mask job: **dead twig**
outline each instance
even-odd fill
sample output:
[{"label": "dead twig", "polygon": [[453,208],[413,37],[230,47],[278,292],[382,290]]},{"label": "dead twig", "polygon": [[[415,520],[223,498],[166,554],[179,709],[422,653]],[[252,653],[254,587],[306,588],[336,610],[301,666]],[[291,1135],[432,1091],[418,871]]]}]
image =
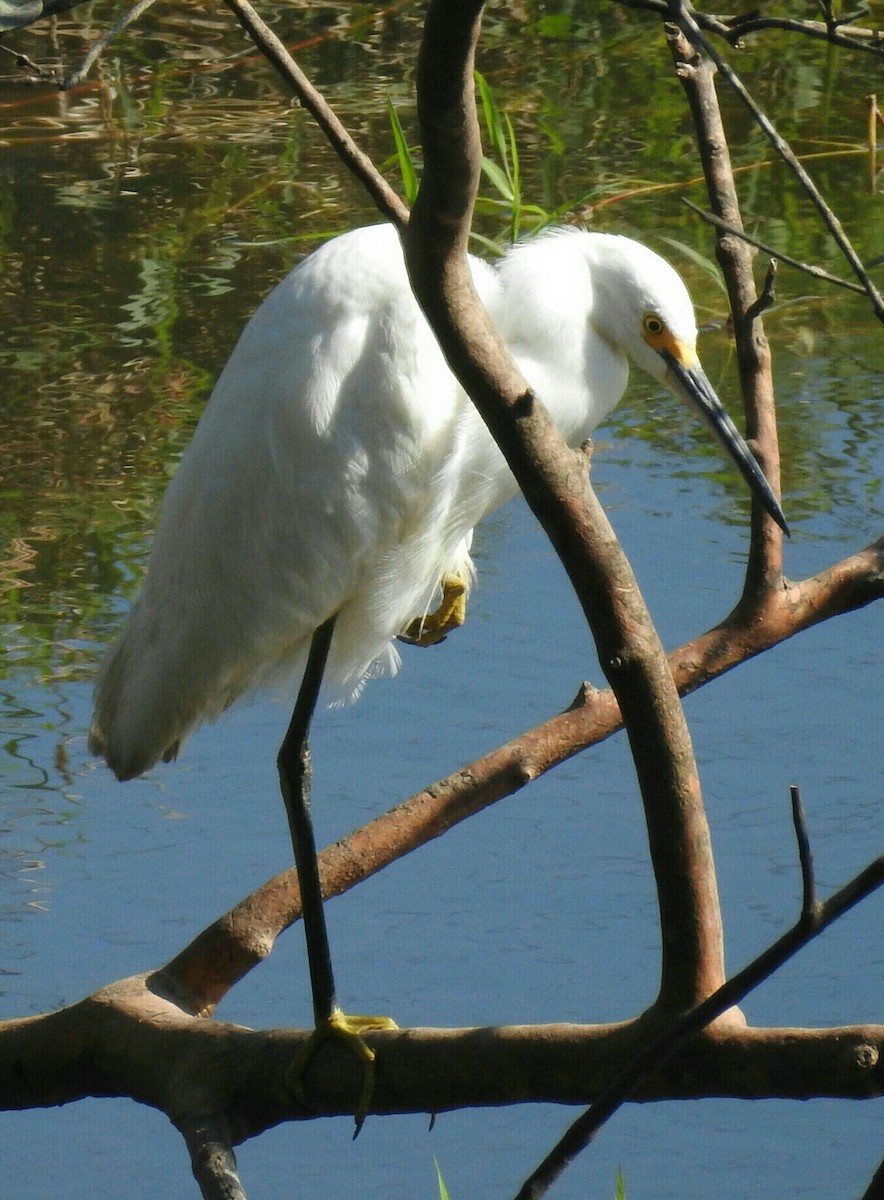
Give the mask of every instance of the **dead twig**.
[{"label": "dead twig", "polygon": [[802,815],[796,821],[805,887],[805,896],[800,916],[792,928],[707,999],[674,1021],[645,1048],[634,1055],[627,1066],[570,1127],[554,1149],[522,1186],[514,1200],[540,1200],[573,1159],[588,1146],[600,1129],[629,1098],[643,1079],[659,1070],[692,1038],[740,1001],[800,950],[848,911],[884,884],[884,855],[877,858],[823,904],[808,905],[808,887],[804,858],[809,852],[803,842],[806,836]]},{"label": "dead twig", "polygon": [[[884,35],[880,30],[848,24],[760,15],[758,7],[754,7],[747,14],[724,18],[695,10],[694,15],[699,25],[708,32],[721,37],[731,45],[738,46],[741,40],[748,35],[769,30],[785,31],[823,41],[836,46],[884,56]],[[669,11],[669,0],[618,0],[624,7],[652,12],[664,18]]]},{"label": "dead twig", "polygon": [[92,67],[113,39],[132,24],[153,4],[155,0],[139,0],[136,4],[107,30],[105,34],[95,42],[85,57],[79,69],[62,80],[59,85],[62,90],[67,90],[80,84],[85,79]]},{"label": "dead twig", "polygon": [[862,285],[835,275],[818,266],[801,261],[748,234],[744,230],[733,227],[714,214],[704,210],[683,196],[681,201],[702,219],[728,235],[736,237],[773,258],[824,282],[864,295],[868,292]]},{"label": "dead twig", "polygon": [[309,111],[341,160],[366,190],[384,217],[400,228],[406,224],[409,218],[408,208],[389,185],[366,154],[360,149],[320,92],[312,85],[281,42],[246,0],[224,0],[228,7],[261,51],[293,91],[303,107]]}]

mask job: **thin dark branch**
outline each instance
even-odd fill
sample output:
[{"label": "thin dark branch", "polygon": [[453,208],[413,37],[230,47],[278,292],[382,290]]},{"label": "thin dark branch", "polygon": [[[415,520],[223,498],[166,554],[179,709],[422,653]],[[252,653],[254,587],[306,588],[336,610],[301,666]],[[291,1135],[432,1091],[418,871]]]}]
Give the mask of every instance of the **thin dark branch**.
[{"label": "thin dark branch", "polygon": [[33,75],[18,81],[24,83],[52,83],[56,84],[60,82],[58,72],[41,67],[25,54],[0,43],[0,52],[10,56],[15,60],[15,65],[23,70],[33,72]]},{"label": "thin dark branch", "polygon": [[736,47],[743,37],[766,30],[775,30],[794,33],[825,41],[839,47],[871,53],[877,56],[884,56],[884,37],[881,30],[837,23],[831,27],[824,23],[795,18],[759,17],[756,11],[750,14],[729,19],[725,22],[717,22],[709,17],[709,31],[719,33]]},{"label": "thin dark branch", "polygon": [[835,276],[821,267],[801,261],[756,239],[744,231],[733,227],[715,215],[702,209],[683,196],[681,201],[704,220],[724,232],[739,238],[748,244],[777,259],[813,277],[863,295],[867,295],[867,289],[858,283]]},{"label": "thin dark branch", "polygon": [[769,262],[761,295],[755,301],[747,310],[746,317],[748,321],[753,321],[772,306],[775,302],[775,287],[777,275],[777,260],[773,257]]},{"label": "thin dark branch", "polygon": [[[795,33],[849,49],[869,52],[876,55],[884,55],[884,37],[880,30],[843,24],[790,18],[759,16],[757,8],[746,15],[724,19],[695,10],[694,15],[699,25],[708,32],[721,37],[735,47],[744,36],[767,30],[776,30]],[[668,0],[618,0],[623,7],[652,12],[664,17],[670,10]]]},{"label": "thin dark branch", "polygon": [[884,884],[884,855],[870,864],[824,904],[818,905],[809,920],[804,911],[791,929],[707,999],[674,1021],[643,1050],[634,1055],[626,1068],[570,1127],[558,1144],[520,1189],[515,1200],[540,1200],[572,1160],[587,1147],[601,1127],[627,1101],[641,1081],[662,1067],[692,1037],[698,1034],[719,1016],[735,1005],[837,919]]},{"label": "thin dark branch", "polygon": [[884,297],[869,276],[835,214],[825,201],[811,178],[791,148],[757,104],[739,77],[705,37],[699,25],[683,0],[670,0],[670,11],[672,18],[696,47],[709,57],[752,115],[756,123],[799,181],[821,216],[824,223],[841,250],[872,302],[876,316],[884,323]]},{"label": "thin dark branch", "polygon": [[291,88],[300,102],[311,114],[342,161],[366,190],[384,217],[400,228],[410,219],[407,207],[389,185],[366,154],[360,149],[322,95],[309,81],[281,42],[246,0],[224,0],[259,49]]},{"label": "thin dark branch", "polygon": [[797,842],[802,879],[803,896],[802,911],[802,918],[807,921],[816,920],[819,904],[817,896],[812,854],[807,829],[806,820],[799,787],[793,785],[789,788],[793,822]]},{"label": "thin dark branch", "polygon": [[884,1200],[884,1161],[882,1161],[875,1173],[870,1183],[861,1200]]}]

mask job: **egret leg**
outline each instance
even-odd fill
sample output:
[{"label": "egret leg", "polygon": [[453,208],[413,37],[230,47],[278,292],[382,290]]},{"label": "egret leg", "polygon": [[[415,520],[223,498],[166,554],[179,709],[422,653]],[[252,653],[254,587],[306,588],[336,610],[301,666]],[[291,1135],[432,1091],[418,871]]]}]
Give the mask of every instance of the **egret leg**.
[{"label": "egret leg", "polygon": [[466,577],[457,572],[444,577],[441,582],[442,592],[442,601],[437,609],[423,617],[414,619],[399,636],[400,640],[419,646],[429,646],[439,643],[453,630],[464,624],[466,616],[466,608],[469,586]]},{"label": "egret leg", "polygon": [[316,706],[335,625],[333,616],[317,629],[312,640],[307,663],[291,720],[277,758],[281,789],[288,819],[299,880],[313,1002],[315,1031],[289,1069],[288,1079],[297,1097],[304,1099],[303,1076],[318,1047],[328,1038],[341,1038],[363,1063],[363,1084],[355,1115],[357,1135],[368,1112],[374,1085],[374,1053],[360,1034],[373,1030],[398,1028],[389,1017],[345,1015],[338,1005],[330,953],[310,805],[312,766],[308,740],[310,723]]}]

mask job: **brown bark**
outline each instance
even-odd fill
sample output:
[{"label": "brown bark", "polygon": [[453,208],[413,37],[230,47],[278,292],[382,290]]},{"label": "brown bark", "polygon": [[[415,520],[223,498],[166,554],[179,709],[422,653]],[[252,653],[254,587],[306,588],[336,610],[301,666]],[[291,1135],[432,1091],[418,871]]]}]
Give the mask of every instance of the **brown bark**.
[{"label": "brown bark", "polygon": [[[310,1111],[295,1104],[285,1077],[309,1030],[253,1030],[187,1015],[154,988],[155,977],[136,975],[56,1013],[0,1024],[0,1110],[58,1105],[88,1096],[128,1096],[163,1111],[181,1128],[201,1116],[222,1114],[233,1144],[285,1120],[352,1113],[362,1082],[359,1064],[346,1049],[332,1042],[322,1046],[309,1070]],[[588,1104],[648,1039],[647,1021],[608,1025],[563,1024],[456,1029],[415,1028],[366,1036],[379,1051],[373,1113],[435,1112],[450,1108],[532,1102]],[[642,1082],[633,1099],[643,1101],[711,1096],[805,1098],[809,1095],[860,1099],[884,1094],[884,1026],[870,1025],[821,1030],[717,1027],[686,1046],[675,1063]]]}]

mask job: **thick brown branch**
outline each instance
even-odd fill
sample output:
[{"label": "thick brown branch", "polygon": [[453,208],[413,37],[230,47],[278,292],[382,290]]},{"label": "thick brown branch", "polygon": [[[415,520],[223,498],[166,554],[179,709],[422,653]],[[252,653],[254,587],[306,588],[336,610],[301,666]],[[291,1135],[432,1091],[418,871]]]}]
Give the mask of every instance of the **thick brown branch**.
[{"label": "thick brown branch", "polygon": [[[225,1172],[230,1165],[229,1148],[283,1121],[352,1113],[362,1083],[360,1066],[346,1048],[329,1041],[317,1054],[310,1068],[310,1111],[296,1104],[285,1081],[292,1062],[310,1035],[308,1030],[256,1030],[187,1016],[154,989],[150,975],[123,980],[57,1013],[0,1023],[0,1110],[59,1105],[89,1096],[128,1096],[166,1113],[206,1162],[206,1170]],[[560,1024],[451,1029],[417,1028],[367,1035],[379,1055],[372,1113],[436,1112],[457,1108],[537,1102],[588,1105],[661,1024],[643,1020],[603,1025]],[[664,1068],[643,1081],[631,1099],[643,1101],[728,1096],[740,1098],[870,1097],[884,1094],[884,1025],[848,1026],[831,1029],[755,1029],[732,1025],[714,1027],[684,1047],[677,1068]]]},{"label": "thick brown branch", "polygon": [[481,159],[473,91],[473,56],[482,6],[477,0],[434,0],[429,9],[418,71],[418,110],[427,167],[412,217],[402,236],[412,287],[453,373],[468,393],[502,451],[522,491],[562,561],[592,631],[601,662],[623,712],[644,805],[661,918],[662,966],[659,1005],[684,1008],[716,988],[723,979],[722,931],[711,846],[690,739],[665,657],[630,567],[588,481],[583,457],[568,449],[542,404],[521,376],[473,290],[465,254]]}]

